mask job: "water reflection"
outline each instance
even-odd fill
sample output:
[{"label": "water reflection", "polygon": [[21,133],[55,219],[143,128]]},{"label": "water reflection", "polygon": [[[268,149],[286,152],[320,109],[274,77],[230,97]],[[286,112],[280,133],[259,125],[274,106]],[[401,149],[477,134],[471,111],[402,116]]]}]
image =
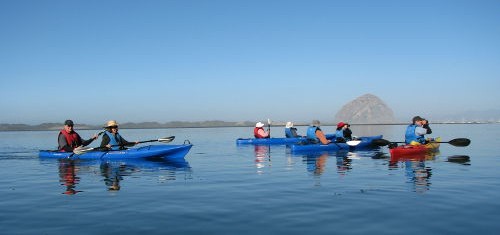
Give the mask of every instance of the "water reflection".
[{"label": "water reflection", "polygon": [[264,173],[264,168],[267,166],[271,167],[271,157],[270,153],[271,149],[271,146],[267,145],[256,145],[254,146],[255,160],[255,165],[257,169],[257,173],[260,174]]},{"label": "water reflection", "polygon": [[432,168],[428,166],[426,166],[425,162],[430,160],[434,160],[439,153],[439,151],[427,154],[398,157],[397,158],[392,156],[389,162],[389,169],[392,170],[400,168],[404,168],[405,172],[406,182],[412,185],[412,191],[419,193],[424,193],[430,189],[431,184]]},{"label": "water reflection", "polygon": [[185,172],[190,173],[191,169],[188,162],[184,159],[169,160],[159,159],[154,160],[150,159],[148,160],[144,159],[136,160],[131,159],[124,160],[102,161],[98,160],[92,161],[88,161],[64,159],[60,159],[58,162],[58,171],[60,182],[65,188],[64,194],[71,195],[85,191],[76,189],[80,181],[80,177],[97,173],[103,177],[103,181],[105,186],[108,191],[119,191],[121,188],[120,182],[128,176],[141,173],[150,172],[155,172],[160,182],[171,180],[177,180],[177,172]]},{"label": "water reflection", "polygon": [[72,195],[83,191],[80,191],[75,189],[77,184],[79,183],[80,179],[77,175],[79,168],[75,166],[75,162],[72,160],[60,160],[58,164],[59,181],[62,185],[66,187],[65,192],[64,190],[63,194]]}]

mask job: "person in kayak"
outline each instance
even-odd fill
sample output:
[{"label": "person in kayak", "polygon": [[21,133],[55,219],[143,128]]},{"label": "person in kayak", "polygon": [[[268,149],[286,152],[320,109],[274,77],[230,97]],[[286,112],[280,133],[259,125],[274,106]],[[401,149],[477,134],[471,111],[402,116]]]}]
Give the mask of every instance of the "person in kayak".
[{"label": "person in kayak", "polygon": [[308,127],[306,136],[309,141],[313,143],[314,143],[328,144],[332,142],[326,138],[325,135],[321,129],[320,128],[320,122],[317,120],[313,120],[311,126]]},{"label": "person in kayak", "polygon": [[412,120],[412,124],[409,125],[406,130],[405,137],[405,143],[408,144],[425,144],[428,142],[425,137],[425,134],[430,134],[433,132],[432,131],[427,120],[419,116],[415,116]]},{"label": "person in kayak", "polygon": [[266,132],[264,129],[264,124],[261,122],[257,122],[254,129],[254,137],[259,139],[260,138],[270,138],[269,127],[268,128]]},{"label": "person in kayak", "polygon": [[295,128],[293,122],[287,122],[285,126],[285,136],[288,138],[294,138],[301,137],[301,136],[297,134],[297,128]]},{"label": "person in kayak", "polygon": [[106,123],[104,127],[105,131],[100,145],[102,148],[106,148],[112,150],[121,150],[126,149],[125,146],[132,146],[138,143],[139,142],[129,142],[122,137],[118,132],[118,124],[115,120],[111,120]]},{"label": "person in kayak", "polygon": [[336,133],[335,131],[336,142],[340,143],[344,143],[348,141],[352,140],[352,132],[349,127],[351,126],[348,123],[340,122],[337,124]]},{"label": "person in kayak", "polygon": [[83,140],[78,133],[74,131],[74,124],[72,120],[66,120],[64,123],[64,128],[59,132],[58,137],[58,150],[62,151],[63,152],[71,152],[76,148],[80,146],[86,146],[98,138],[98,136],[96,133],[91,139],[87,140]]}]

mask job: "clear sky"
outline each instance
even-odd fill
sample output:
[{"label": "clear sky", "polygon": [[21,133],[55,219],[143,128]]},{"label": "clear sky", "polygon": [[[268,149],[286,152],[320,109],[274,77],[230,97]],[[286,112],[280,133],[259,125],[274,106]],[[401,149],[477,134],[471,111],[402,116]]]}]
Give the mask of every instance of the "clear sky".
[{"label": "clear sky", "polygon": [[230,0],[181,0],[115,1],[87,0],[83,1],[51,0],[0,0],[0,123],[16,123],[37,124],[45,122],[62,122],[69,117],[78,123],[99,124],[115,118],[118,122],[167,121],[198,121],[209,120],[242,121],[277,120],[308,121],[316,118],[324,122],[331,121],[344,104],[366,93],[378,96],[400,117],[443,115],[471,110],[500,109],[500,1],[442,0],[405,1],[265,0],[238,1]]}]

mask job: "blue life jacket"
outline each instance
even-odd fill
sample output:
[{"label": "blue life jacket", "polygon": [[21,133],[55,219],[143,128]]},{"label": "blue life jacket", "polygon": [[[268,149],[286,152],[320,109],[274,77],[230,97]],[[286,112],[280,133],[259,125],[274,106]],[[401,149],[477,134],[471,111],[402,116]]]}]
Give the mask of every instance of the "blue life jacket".
[{"label": "blue life jacket", "polygon": [[[105,131],[105,133],[109,138],[110,139],[109,144],[112,145],[120,145],[120,143],[122,142],[122,138],[121,137],[117,132],[116,137],[111,133],[109,131]],[[120,148],[120,146],[114,146],[110,148],[113,150],[119,150]]]},{"label": "blue life jacket", "polygon": [[343,129],[339,129],[341,130],[336,130],[335,135],[336,138],[344,138]]},{"label": "blue life jacket", "polygon": [[410,144],[413,141],[419,142],[420,143],[425,144],[425,137],[422,135],[417,135],[415,132],[417,125],[412,124],[407,127],[405,135],[405,142],[406,144]]},{"label": "blue life jacket", "polygon": [[317,134],[315,134],[317,130],[321,130],[318,127],[314,126],[309,126],[307,130],[307,132],[306,136],[308,140],[312,140],[316,142],[319,142],[319,140],[316,135]]},{"label": "blue life jacket", "polygon": [[[297,138],[298,136],[296,132],[296,128],[290,127],[292,128],[285,128],[285,136],[288,138]],[[293,130],[295,131],[292,131]]]}]

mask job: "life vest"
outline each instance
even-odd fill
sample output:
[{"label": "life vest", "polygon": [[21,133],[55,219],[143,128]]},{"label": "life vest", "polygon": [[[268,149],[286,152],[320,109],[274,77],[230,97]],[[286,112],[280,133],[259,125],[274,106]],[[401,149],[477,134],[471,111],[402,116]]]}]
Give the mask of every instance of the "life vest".
[{"label": "life vest", "polygon": [[[70,146],[73,148],[79,147],[78,146],[81,141],[79,135],[75,132],[70,133],[66,132],[68,131],[62,130],[61,129],[60,134],[64,135],[65,138],[68,146]],[[59,150],[64,151],[63,146],[59,146]]]},{"label": "life vest", "polygon": [[344,137],[344,133],[343,129],[339,129],[341,130],[336,130],[335,135],[336,138],[346,138]]},{"label": "life vest", "polygon": [[319,140],[316,135],[316,131],[319,130],[320,130],[320,128],[315,126],[309,126],[307,130],[306,136],[308,140],[312,140],[316,142],[319,142]]},{"label": "life vest", "polygon": [[292,132],[292,128],[285,128],[285,136],[288,138],[294,138],[297,136]]},{"label": "life vest", "polygon": [[415,132],[417,125],[412,124],[407,127],[405,135],[405,142],[406,144],[410,144],[413,141],[415,141],[419,143],[425,144],[425,137],[422,135],[417,135]]},{"label": "life vest", "polygon": [[[111,133],[112,132],[106,131],[105,132],[105,133],[109,138],[110,139],[109,144],[112,145],[111,150],[119,150],[121,146],[117,146],[119,145],[121,144],[122,140],[121,136],[117,133],[116,132],[116,136]],[[112,146],[115,145],[117,145],[116,146]]]},{"label": "life vest", "polygon": [[260,135],[258,132],[260,130],[265,130],[261,127],[255,127],[254,130],[254,137],[257,138],[268,138],[270,137],[265,137]]}]

